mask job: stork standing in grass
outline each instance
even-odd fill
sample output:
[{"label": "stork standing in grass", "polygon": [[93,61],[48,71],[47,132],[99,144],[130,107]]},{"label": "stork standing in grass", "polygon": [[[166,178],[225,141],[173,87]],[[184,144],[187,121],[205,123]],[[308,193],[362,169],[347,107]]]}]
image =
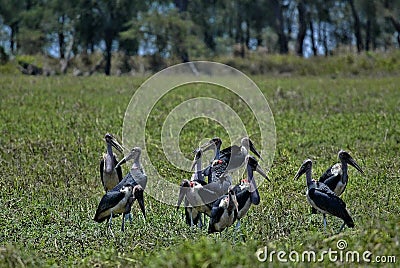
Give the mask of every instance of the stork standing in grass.
[{"label": "stork standing in grass", "polygon": [[102,198],[99,204],[94,217],[94,220],[99,223],[109,219],[108,226],[113,235],[111,227],[113,217],[122,213],[123,215],[122,223],[121,227],[121,231],[124,231],[125,215],[130,214],[132,204],[142,190],[140,185],[134,185],[127,184],[122,187],[119,191],[108,191]]},{"label": "stork standing in grass", "polygon": [[116,186],[122,179],[122,170],[120,166],[116,167],[118,162],[117,157],[113,152],[113,147],[122,154],[123,148],[118,142],[111,134],[107,133],[104,139],[105,139],[107,151],[106,152],[101,159],[99,168],[102,184],[106,192],[110,190]]},{"label": "stork standing in grass", "polygon": [[236,198],[235,192],[233,191],[233,187],[230,187],[227,195],[222,196],[214,202],[211,212],[210,220],[208,229],[208,233],[221,232],[233,224],[237,218],[238,212],[238,204]]},{"label": "stork standing in grass", "polygon": [[[138,191],[137,196],[135,200],[137,200],[140,208],[145,219],[146,217],[144,199],[143,193],[146,187],[147,183],[147,176],[140,162],[141,151],[142,151],[140,147],[134,147],[116,166],[117,168],[124,163],[133,159],[133,163],[130,171],[111,191],[118,191],[124,187],[122,186],[128,185],[132,185],[134,186],[139,185],[141,186]],[[131,213],[128,214],[129,219],[131,219]]]},{"label": "stork standing in grass", "polygon": [[[214,137],[214,138],[210,140],[206,143],[200,146],[200,147],[197,151],[200,150],[203,152],[207,151],[211,149],[214,149],[214,157],[213,161],[218,160],[219,160],[220,156],[220,149],[222,144],[222,140],[218,137]],[[211,181],[211,165],[210,165],[204,169],[202,173],[203,175],[208,177],[208,183],[212,182]],[[194,152],[196,152],[196,150],[195,150]]]},{"label": "stork standing in grass", "polygon": [[306,174],[307,190],[307,200],[310,205],[319,212],[323,213],[323,220],[325,231],[326,229],[326,214],[330,214],[337,217],[341,218],[344,222],[341,227],[339,233],[344,227],[346,225],[351,228],[354,227],[354,223],[346,208],[346,205],[343,200],[338,197],[328,186],[321,182],[312,179],[312,160],[308,159],[303,162],[303,163],[294,178],[294,179],[298,179],[301,175]]},{"label": "stork standing in grass", "polygon": [[256,159],[251,156],[247,156],[247,179],[243,180],[233,188],[234,193],[235,192],[238,205],[238,212],[237,219],[238,221],[237,226],[237,230],[240,226],[240,219],[244,217],[247,213],[251,205],[258,205],[260,202],[260,197],[254,176],[254,171],[256,171],[262,175],[266,179],[269,181],[269,179],[266,174],[259,165]]},{"label": "stork standing in grass", "polygon": [[252,141],[247,137],[241,138],[241,146],[233,145],[224,149],[220,151],[219,158],[220,159],[214,160],[214,164],[217,161],[219,165],[217,167],[211,168],[212,176],[212,181],[214,181],[218,178],[222,177],[225,173],[231,172],[243,166],[245,162],[247,154],[248,156],[251,150],[258,158],[262,159],[260,155],[254,146]]},{"label": "stork standing in grass", "polygon": [[338,197],[344,192],[348,182],[348,165],[350,165],[357,169],[360,173],[364,175],[364,171],[361,168],[356,162],[350,155],[349,153],[343,150],[339,150],[338,157],[341,162],[336,164],[328,168],[323,175],[319,178],[319,182],[326,184]]},{"label": "stork standing in grass", "polygon": [[190,181],[186,179],[181,182],[177,206],[177,210],[184,199],[186,222],[191,227],[198,224],[202,228],[201,215],[203,213],[209,216],[211,215],[212,202],[214,202],[219,196],[214,192],[203,187],[206,185],[202,172],[201,167],[201,160],[202,152],[200,148],[194,152],[196,152],[192,166],[195,170]]}]

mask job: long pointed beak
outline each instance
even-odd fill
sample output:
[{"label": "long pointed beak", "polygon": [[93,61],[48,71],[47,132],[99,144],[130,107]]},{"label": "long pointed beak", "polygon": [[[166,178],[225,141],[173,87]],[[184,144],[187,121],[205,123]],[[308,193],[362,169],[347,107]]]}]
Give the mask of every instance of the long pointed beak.
[{"label": "long pointed beak", "polygon": [[125,164],[127,161],[125,156],[124,158],[119,161],[115,167],[116,168],[117,168],[123,164]]},{"label": "long pointed beak", "polygon": [[299,177],[305,173],[305,169],[302,167],[304,166],[300,167],[299,171],[297,173],[294,178],[294,180],[297,180]]},{"label": "long pointed beak", "polygon": [[351,159],[347,159],[349,160],[347,161],[349,165],[350,165],[357,169],[361,174],[365,175],[364,171],[361,169],[361,168],[356,162],[353,158],[349,158]]},{"label": "long pointed beak", "polygon": [[197,162],[201,158],[202,154],[202,150],[199,148],[194,151],[196,154],[191,166],[191,171],[193,170]]},{"label": "long pointed beak", "polygon": [[190,170],[193,171],[195,166],[197,162],[196,158],[195,160],[193,160]]},{"label": "long pointed beak", "polygon": [[211,140],[208,142],[207,142],[202,145],[197,149],[192,152],[196,152],[196,150],[200,150],[199,149],[204,152],[211,149],[211,148],[215,146],[215,142]]},{"label": "long pointed beak", "polygon": [[260,203],[260,196],[257,187],[255,179],[254,180],[253,176],[249,176],[250,187],[249,192],[250,190],[250,200],[252,204],[257,205]]},{"label": "long pointed beak", "polygon": [[259,174],[270,182],[271,182],[270,180],[263,169],[262,169],[260,165],[257,164],[256,169],[256,170]]},{"label": "long pointed beak", "polygon": [[255,148],[254,145],[250,139],[249,141],[249,147],[250,151],[254,153],[259,159],[263,160],[261,156]]},{"label": "long pointed beak", "polygon": [[141,193],[137,198],[138,203],[144,217],[146,220],[145,206],[144,202],[143,191],[141,191]]},{"label": "long pointed beak", "polygon": [[113,137],[110,141],[113,147],[121,153],[123,153],[123,146]]},{"label": "long pointed beak", "polygon": [[186,189],[183,189],[187,187],[184,187],[181,185],[179,193],[178,201],[176,207],[177,210],[179,210],[179,208],[182,202],[184,197],[185,197],[186,193]]}]

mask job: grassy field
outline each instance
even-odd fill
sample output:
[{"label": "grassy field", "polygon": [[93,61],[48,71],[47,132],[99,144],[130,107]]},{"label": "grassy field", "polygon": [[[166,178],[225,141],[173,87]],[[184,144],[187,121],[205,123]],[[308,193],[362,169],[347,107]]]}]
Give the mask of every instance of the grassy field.
[{"label": "grassy field", "polygon": [[[115,239],[107,233],[104,224],[97,224],[92,219],[103,192],[98,172],[98,163],[104,148],[103,136],[107,131],[122,137],[122,124],[126,107],[132,95],[145,78],[93,76],[88,78],[58,77],[34,77],[6,75],[0,78],[0,207],[0,266],[90,266],[105,267],[128,266],[165,267],[262,267],[272,263],[258,261],[255,254],[258,249],[291,252],[337,250],[337,240],[346,240],[348,251],[371,251],[373,262],[376,256],[396,256],[396,263],[400,262],[400,76],[372,77],[367,76],[349,77],[315,76],[311,77],[253,77],[268,100],[274,115],[277,137],[277,146],[272,167],[268,174],[273,182],[260,185],[261,205],[252,207],[241,225],[247,242],[240,241],[232,229],[219,235],[208,235],[205,230],[187,228],[184,222],[182,209],[177,213],[174,207],[165,205],[146,195],[147,221],[143,219],[136,204],[133,209],[134,224],[128,224],[125,234],[119,231],[120,218],[114,220]],[[341,148],[349,151],[365,172],[365,177],[350,167],[350,182],[343,197],[355,222],[356,227],[335,235],[341,224],[341,220],[328,216],[328,235],[322,231],[322,215],[311,215],[305,196],[305,178],[294,182],[293,178],[304,158],[314,159],[314,174],[319,175],[330,165],[337,162],[337,153]],[[193,85],[191,90],[179,91],[162,100],[150,118],[147,132],[148,152],[162,173],[175,183],[191,175],[171,166],[162,154],[158,127],[173,105],[193,95],[208,95],[211,89]],[[209,121],[199,119],[188,124],[182,132],[181,149],[188,157],[199,139],[219,135],[226,142],[226,133],[217,125],[210,125]],[[242,104],[231,94],[222,89],[213,89],[213,95],[240,111]],[[324,258],[324,264],[336,266],[340,263]],[[309,266],[309,263],[289,262],[285,265]],[[282,265],[274,254],[272,265]],[[250,121],[251,114],[243,112],[241,116]],[[372,266],[384,266],[375,262]],[[199,134],[196,126],[202,127]],[[321,263],[310,263],[317,266]]]}]

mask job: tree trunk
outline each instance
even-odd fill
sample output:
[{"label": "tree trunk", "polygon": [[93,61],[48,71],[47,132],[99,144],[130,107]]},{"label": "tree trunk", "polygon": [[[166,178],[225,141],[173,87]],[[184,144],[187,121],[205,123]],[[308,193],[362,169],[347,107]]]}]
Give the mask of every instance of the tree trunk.
[{"label": "tree trunk", "polygon": [[15,26],[14,24],[9,28],[11,28],[10,39],[10,50],[13,55],[15,51],[15,38],[16,34],[15,30]]},{"label": "tree trunk", "polygon": [[262,36],[262,31],[260,28],[257,32],[256,36],[257,42],[257,46],[262,46],[263,39]]},{"label": "tree trunk", "polygon": [[329,54],[329,50],[327,42],[328,37],[326,23],[324,23],[323,26],[322,30],[323,34],[323,45],[325,52],[325,56],[326,58]]},{"label": "tree trunk", "polygon": [[397,39],[399,47],[400,47],[400,21],[398,21],[395,19],[393,15],[389,15],[391,16],[389,17],[392,23],[392,24],[394,27],[398,34]]},{"label": "tree trunk", "polygon": [[368,51],[370,50],[371,36],[371,21],[372,20],[368,19],[366,25],[366,35],[365,46],[365,50]]},{"label": "tree trunk", "polygon": [[66,49],[65,57],[63,58],[61,58],[60,63],[61,67],[60,70],[62,74],[66,74],[69,62],[71,58],[72,53],[74,45],[74,39],[75,41],[74,34],[72,34],[71,40],[70,40],[67,48]]},{"label": "tree trunk", "polygon": [[239,1],[237,0],[236,5],[237,14],[236,23],[236,27],[235,42],[237,43],[241,43],[242,35],[242,31],[241,24],[242,22],[241,13]]},{"label": "tree trunk", "polygon": [[361,32],[361,25],[359,17],[356,9],[353,0],[348,0],[350,4],[354,21],[354,30],[356,39],[357,49],[358,53],[359,53],[363,50],[363,46]]},{"label": "tree trunk", "polygon": [[175,5],[179,12],[183,12],[187,11],[188,4],[188,0],[175,0]]},{"label": "tree trunk", "polygon": [[314,28],[312,20],[310,19],[309,23],[310,27],[311,42],[313,54],[315,56],[317,56],[317,49],[315,39],[314,32]]},{"label": "tree trunk", "polygon": [[248,50],[249,48],[250,50],[250,22],[247,18],[246,20],[246,35],[245,42]]},{"label": "tree trunk", "polygon": [[112,46],[112,42],[113,38],[112,38],[110,33],[106,33],[105,43],[106,47],[105,52],[105,62],[106,60],[105,69],[105,73],[108,77],[111,73],[111,60],[112,54],[111,56]]},{"label": "tree trunk", "polygon": [[63,14],[61,17],[61,26],[59,30],[58,31],[58,40],[60,56],[60,59],[64,59],[65,57],[65,42],[63,28],[64,30],[64,23],[65,17]]},{"label": "tree trunk", "polygon": [[280,4],[279,0],[271,0],[273,11],[274,9],[275,19],[274,27],[278,37],[279,50],[280,54],[287,54],[288,52],[288,41],[286,35],[284,31],[284,19],[281,5]]},{"label": "tree trunk", "polygon": [[299,27],[299,29],[298,36],[297,34],[296,52],[298,56],[303,56],[303,47],[304,41],[306,34],[307,27],[306,16],[306,8],[303,0],[300,0],[297,7],[298,11]]}]

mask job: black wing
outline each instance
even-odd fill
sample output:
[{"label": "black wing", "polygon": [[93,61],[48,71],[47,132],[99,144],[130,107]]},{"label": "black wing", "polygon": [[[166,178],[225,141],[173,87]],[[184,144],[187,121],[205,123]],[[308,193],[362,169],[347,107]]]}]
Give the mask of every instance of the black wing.
[{"label": "black wing", "polygon": [[101,159],[99,168],[101,180],[103,187],[103,188],[105,187],[103,179],[104,163],[104,157],[101,158],[103,159]]},{"label": "black wing", "polygon": [[246,189],[235,191],[235,187],[233,190],[235,192],[237,203],[238,201],[238,209],[239,211],[243,208],[247,201],[250,197],[250,192]]},{"label": "black wing", "polygon": [[[118,177],[120,183],[123,178],[122,171],[122,170],[121,166],[118,166],[116,169],[116,170]],[[114,165],[115,167],[118,163],[118,161],[115,154],[113,156]]]},{"label": "black wing", "polygon": [[128,173],[114,188],[110,191],[119,191],[124,186],[129,184],[133,186],[133,187],[139,184],[134,180],[134,179],[130,172],[128,172]]},{"label": "black wing", "polygon": [[321,209],[331,214],[344,220],[345,223],[350,227],[354,227],[354,222],[349,214],[346,209],[346,204],[330,190],[327,186],[317,188],[313,188],[309,190],[309,196],[312,201]]},{"label": "black wing", "polygon": [[333,165],[330,167],[320,176],[319,181],[320,182],[326,183],[325,182],[325,181],[335,175],[331,172]]},{"label": "black wing", "polygon": [[99,215],[103,212],[115,206],[124,198],[125,194],[121,192],[117,191],[108,191],[102,198],[98,206],[94,219],[95,221],[100,222],[104,221],[108,217],[99,218]]},{"label": "black wing", "polygon": [[323,182],[324,184],[328,186],[330,190],[334,191],[341,178],[341,175],[339,174],[335,175],[331,175],[333,176],[326,178]]},{"label": "black wing", "polygon": [[214,221],[220,219],[224,211],[224,208],[219,206],[221,201],[228,196],[226,195],[222,195],[224,196],[219,197],[213,204],[211,211],[211,219],[214,219]]},{"label": "black wing", "polygon": [[220,159],[227,158],[231,158],[229,157],[233,154],[239,153],[241,150],[241,148],[240,147],[236,145],[232,145],[232,146],[226,148],[220,151]]}]

